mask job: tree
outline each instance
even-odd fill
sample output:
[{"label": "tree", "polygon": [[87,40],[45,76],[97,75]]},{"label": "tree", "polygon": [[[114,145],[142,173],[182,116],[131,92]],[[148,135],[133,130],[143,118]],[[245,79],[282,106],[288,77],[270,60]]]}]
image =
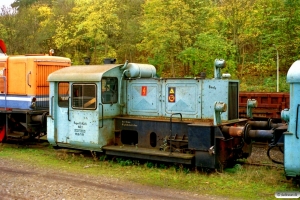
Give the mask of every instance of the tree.
[{"label": "tree", "polygon": [[97,1],[87,0],[77,0],[73,9],[69,14],[71,19],[66,25],[63,18],[58,22],[62,28],[57,29],[55,39],[57,47],[60,48],[66,45],[73,47],[74,56],[72,58],[77,63],[82,63],[84,57],[91,57],[91,63],[101,63],[105,57],[116,57],[116,50],[112,48],[112,44],[116,35],[118,35],[119,29],[119,20],[116,14],[117,8],[116,2],[113,0],[101,0]]},{"label": "tree", "polygon": [[12,54],[12,48],[14,44],[14,37],[16,30],[17,26],[16,25],[17,23],[15,17],[16,13],[16,9],[13,9],[5,6],[1,8],[0,19],[0,35],[2,40],[5,41],[7,48],[7,53],[8,55]]},{"label": "tree", "polygon": [[140,61],[140,56],[139,58],[140,53],[137,49],[137,45],[142,39],[142,35],[140,29],[141,24],[142,6],[145,0],[117,0],[116,2],[118,7],[117,12],[118,17],[119,21],[120,30],[114,41],[112,41],[112,45],[116,50],[117,56],[119,61],[124,62],[128,60],[131,62],[135,62]]},{"label": "tree", "polygon": [[170,70],[171,76],[176,77],[176,66],[179,65],[177,57],[180,52],[186,47],[190,46],[192,42],[192,37],[194,20],[194,16],[190,13],[190,9],[189,5],[182,0],[153,0],[149,1],[146,1],[144,7],[144,14],[143,18],[142,25],[143,40],[139,46],[140,50],[144,51],[149,52],[149,61],[158,64],[160,74],[165,68]]},{"label": "tree", "polygon": [[214,59],[225,59],[227,64],[227,72],[231,74],[235,74],[236,67],[234,58],[235,52],[235,48],[231,41],[229,41],[225,38],[223,38],[219,35],[217,31],[213,30],[212,31],[198,34],[195,42],[192,47],[188,48],[184,50],[180,53],[179,57],[184,63],[188,62],[191,67],[191,71],[193,76],[198,76],[201,72],[205,72],[207,76],[212,78],[214,73]]}]

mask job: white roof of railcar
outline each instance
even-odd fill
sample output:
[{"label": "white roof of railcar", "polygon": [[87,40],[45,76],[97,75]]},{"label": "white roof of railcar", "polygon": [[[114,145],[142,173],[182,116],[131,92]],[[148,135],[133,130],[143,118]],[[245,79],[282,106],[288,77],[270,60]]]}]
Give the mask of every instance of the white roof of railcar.
[{"label": "white roof of railcar", "polygon": [[100,81],[104,73],[108,71],[117,67],[121,66],[123,65],[117,64],[106,64],[102,65],[90,65],[74,66],[63,68],[52,73],[48,76],[48,81]]}]

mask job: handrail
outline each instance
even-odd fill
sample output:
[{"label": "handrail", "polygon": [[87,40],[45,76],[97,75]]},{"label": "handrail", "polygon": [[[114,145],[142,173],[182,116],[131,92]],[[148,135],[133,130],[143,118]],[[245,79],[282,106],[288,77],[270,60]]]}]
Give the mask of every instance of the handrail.
[{"label": "handrail", "polygon": [[182,114],[180,113],[172,113],[170,117],[170,153],[172,153],[172,141],[171,136],[172,138],[172,116],[175,115],[180,115],[180,119],[181,117],[180,121],[182,121]]},{"label": "handrail", "polygon": [[122,82],[124,75],[125,74],[127,70],[124,70],[120,79],[119,87],[118,92],[118,102],[120,106],[123,106],[121,99],[121,92],[120,92],[122,89]]},{"label": "handrail", "polygon": [[69,103],[70,97],[68,97],[68,107],[67,105],[68,109],[67,113],[68,115],[68,121],[71,121],[69,117],[69,110],[70,108]]},{"label": "handrail", "polygon": [[4,90],[5,100],[4,98],[5,102],[5,111],[7,108],[7,87],[6,76],[0,76],[0,79],[1,77],[4,81]]},{"label": "handrail", "polygon": [[[7,110],[7,87],[6,76],[1,76],[2,79],[3,77],[4,83],[4,89],[5,95],[4,93],[5,97],[5,110]],[[5,136],[6,138],[9,128],[8,119],[8,115],[6,113],[5,118]]]},{"label": "handrail", "polygon": [[296,127],[295,134],[297,139],[299,139],[297,131],[298,131],[298,119],[299,111],[298,113],[300,104],[298,104],[297,107],[296,120]]},{"label": "handrail", "polygon": [[27,75],[27,84],[30,88],[31,86],[29,82],[29,75],[31,74],[31,70]]},{"label": "handrail", "polygon": [[101,127],[98,128],[103,128],[103,120],[104,116],[103,111],[104,111],[103,106],[103,104],[99,103],[100,106],[101,104],[102,112],[102,123]]},{"label": "handrail", "polygon": [[51,99],[51,104],[49,116],[50,116],[52,120],[54,120],[53,115],[52,117],[53,113],[53,102],[54,96],[52,96]]}]

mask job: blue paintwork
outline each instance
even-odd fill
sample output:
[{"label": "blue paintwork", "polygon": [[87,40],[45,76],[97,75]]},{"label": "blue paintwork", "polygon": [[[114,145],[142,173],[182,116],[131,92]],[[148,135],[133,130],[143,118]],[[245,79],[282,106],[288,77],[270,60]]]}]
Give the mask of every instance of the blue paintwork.
[{"label": "blue paintwork", "polygon": [[[153,67],[149,68],[152,73],[141,73],[140,75],[148,75],[151,77],[141,78],[130,78],[126,77],[126,67],[115,64],[109,64],[98,66],[75,66],[62,69],[54,72],[47,77],[50,84],[50,113],[47,119],[47,136],[50,143],[55,146],[68,147],[101,151],[102,147],[114,143],[115,135],[119,128],[115,129],[115,118],[122,116],[130,116],[139,118],[148,117],[159,117],[165,120],[162,124],[171,125],[168,120],[173,113],[180,113],[184,119],[213,120],[215,102],[223,102],[230,105],[229,92],[229,85],[236,82],[238,87],[238,81],[223,79],[165,78],[153,78]],[[96,105],[96,109],[88,110],[82,110],[58,106],[58,99],[57,94],[59,82],[69,82],[69,97],[72,90],[72,84],[86,83],[91,84],[95,84],[97,88]],[[100,84],[103,77],[116,77],[118,80],[118,101],[110,104],[101,104],[101,91],[105,88]],[[168,127],[164,132],[160,134],[161,127],[148,127],[153,123],[149,119],[146,126],[144,125],[147,130],[153,128],[153,131],[157,129],[160,140],[165,136],[169,134]],[[142,128],[139,132],[139,146],[143,138],[148,141],[147,134],[151,134]],[[230,120],[227,109],[221,116],[221,120],[226,121]],[[238,111],[238,103],[234,102],[235,110]],[[129,119],[123,122],[128,125]],[[152,124],[161,124],[156,122]],[[146,121],[140,122],[145,124]],[[185,134],[181,132],[179,135]]]},{"label": "blue paintwork", "polygon": [[287,114],[289,115],[289,119],[288,130],[284,137],[284,164],[286,176],[293,177],[300,176],[300,119],[300,106],[299,108],[300,100],[300,59],[299,61],[294,62],[290,68],[287,75],[287,81],[290,85],[290,110]]},{"label": "blue paintwork", "polygon": [[[124,112],[130,115],[158,116],[165,117],[169,117],[173,113],[181,113],[184,118],[205,119],[214,119],[214,105],[216,101],[225,103],[229,106],[228,89],[229,82],[238,82],[226,79],[225,80],[217,79],[185,79],[177,78],[175,79],[137,79],[133,81],[131,80],[126,81],[127,88],[126,97],[127,106]],[[175,102],[169,102],[169,93],[168,88],[175,88]],[[228,116],[228,109],[226,112],[222,113],[221,118],[223,120],[230,120]],[[143,86],[147,88],[147,94],[143,96],[141,89]]]},{"label": "blue paintwork", "polygon": [[[112,143],[114,138],[114,124],[113,117],[120,114],[120,105],[116,103],[112,105],[110,104],[101,104],[100,100],[101,98],[101,80],[104,76],[108,77],[112,76],[120,78],[122,74],[117,65],[105,65],[101,66],[93,66],[71,67],[59,70],[49,75],[48,79],[50,82],[50,114],[47,118],[47,140],[54,146],[69,147],[83,149],[87,149],[97,151],[101,151],[102,146]],[[71,85],[74,83],[87,83],[96,84],[97,90],[96,104],[97,106],[95,110],[83,110],[73,109],[71,105],[69,108],[65,107],[59,107],[57,98],[58,82],[67,80],[69,83],[69,91],[71,91]],[[102,119],[102,107],[105,114]]]},{"label": "blue paintwork", "polygon": [[[49,107],[49,96],[47,95],[48,96],[42,95],[44,96],[23,95],[8,95],[0,94],[0,107],[2,108],[17,109],[28,110],[32,110],[46,108],[48,109]],[[32,100],[35,96],[36,100],[36,108],[30,108]],[[6,102],[5,100],[6,98]]]},{"label": "blue paintwork", "polygon": [[30,108],[31,102],[33,97],[36,97],[34,96],[29,96],[11,95],[7,95],[1,94],[0,97],[0,107],[7,108],[20,109],[24,109],[29,110]]}]

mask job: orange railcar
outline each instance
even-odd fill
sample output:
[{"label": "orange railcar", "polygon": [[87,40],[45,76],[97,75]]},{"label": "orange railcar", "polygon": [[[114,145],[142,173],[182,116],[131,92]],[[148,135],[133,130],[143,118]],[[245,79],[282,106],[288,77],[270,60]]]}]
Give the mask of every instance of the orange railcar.
[{"label": "orange railcar", "polygon": [[0,57],[0,109],[24,109],[37,110],[47,108],[49,100],[48,98],[49,90],[49,83],[47,82],[47,78],[49,74],[57,70],[71,65],[70,59],[62,57],[41,55],[24,55],[22,56],[8,56]]},{"label": "orange railcar", "polygon": [[2,42],[0,46],[0,125],[0,143],[6,139],[23,139],[29,137],[34,137],[46,132],[46,116],[49,110],[49,83],[46,81],[49,74],[59,69],[70,66],[71,62],[69,58],[39,54],[33,54],[13,56],[7,56]]}]

